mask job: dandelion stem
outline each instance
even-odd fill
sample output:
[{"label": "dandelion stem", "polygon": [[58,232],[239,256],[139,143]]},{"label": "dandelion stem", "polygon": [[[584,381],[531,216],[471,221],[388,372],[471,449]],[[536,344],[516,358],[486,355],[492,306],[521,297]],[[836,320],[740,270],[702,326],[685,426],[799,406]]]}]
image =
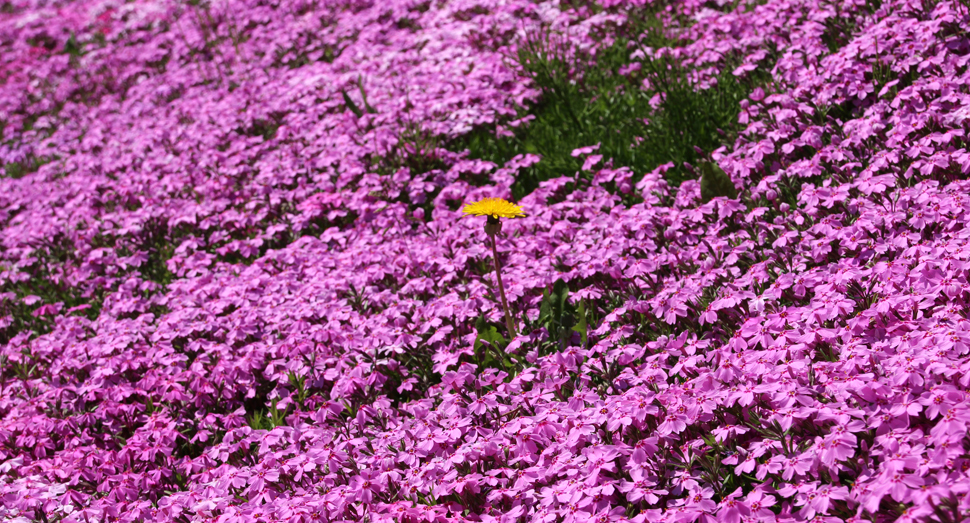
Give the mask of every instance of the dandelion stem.
[{"label": "dandelion stem", "polygon": [[491,245],[493,253],[493,257],[501,302],[505,316],[506,324],[510,337],[510,341],[517,336],[515,328],[506,298],[503,282],[501,276],[501,268],[498,256],[496,234],[489,234],[491,241]]}]

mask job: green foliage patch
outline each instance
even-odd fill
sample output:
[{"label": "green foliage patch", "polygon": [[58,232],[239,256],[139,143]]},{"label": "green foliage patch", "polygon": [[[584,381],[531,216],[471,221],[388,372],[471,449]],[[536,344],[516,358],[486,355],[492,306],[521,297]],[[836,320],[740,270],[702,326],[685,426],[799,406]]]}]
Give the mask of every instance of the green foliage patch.
[{"label": "green foliage patch", "polygon": [[470,156],[501,164],[522,153],[540,154],[540,162],[522,171],[513,189],[514,197],[518,198],[534,190],[540,182],[580,171],[585,159],[571,155],[575,149],[600,144],[597,154],[613,161],[613,167],[630,166],[637,178],[663,164],[673,161],[674,167],[667,172],[668,181],[675,185],[697,176],[684,167],[731,140],[736,134],[741,101],[757,87],[767,83],[771,76],[759,69],[740,79],[731,73],[742,57],[729,57],[707,87],[697,85],[693,69],[667,57],[650,58],[652,49],[676,47],[681,41],[669,35],[654,12],[645,11],[632,15],[625,25],[616,29],[614,42],[593,54],[576,50],[564,35],[548,31],[531,35],[520,44],[516,63],[542,93],[537,102],[523,109],[517,118],[524,123],[506,130],[512,133],[496,133],[495,128],[480,128],[450,144],[453,150],[469,150]]}]

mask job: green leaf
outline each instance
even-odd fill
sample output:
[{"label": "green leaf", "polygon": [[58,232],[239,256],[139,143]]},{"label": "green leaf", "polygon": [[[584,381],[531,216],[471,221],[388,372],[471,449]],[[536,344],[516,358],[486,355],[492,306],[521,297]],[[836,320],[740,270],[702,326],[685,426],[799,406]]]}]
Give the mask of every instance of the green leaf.
[{"label": "green leaf", "polygon": [[290,384],[295,390],[298,403],[302,406],[307,395],[307,392],[305,386],[305,377],[299,376],[291,370],[288,374],[288,379]]},{"label": "green leaf", "polygon": [[715,163],[708,161],[700,161],[701,179],[701,192],[702,200],[705,204],[715,197],[727,197],[733,199],[737,198],[737,192],[735,187],[729,176]]},{"label": "green leaf", "polygon": [[703,434],[701,437],[706,444],[714,450],[717,450],[721,447],[712,434]]},{"label": "green leaf", "polygon": [[285,425],[285,419],[286,409],[281,409],[283,410],[277,408],[278,401],[276,397],[272,401],[272,408],[270,412],[270,421],[271,425],[270,429],[280,426]]},{"label": "green leaf", "polygon": [[358,85],[359,91],[367,113],[372,114],[376,114],[377,110],[372,107],[367,101],[366,94],[363,85],[362,78],[358,75]]},{"label": "green leaf", "polygon": [[558,279],[555,283],[553,293],[556,298],[556,303],[559,320],[561,320],[566,311],[566,307],[568,306],[568,301],[569,289],[564,280]]},{"label": "green leaf", "polygon": [[477,335],[473,347],[476,353],[482,345],[482,341],[486,342],[493,346],[504,346],[506,343],[506,339],[501,335],[496,327],[488,324],[483,316],[480,316],[476,321],[476,327]]},{"label": "green leaf", "polygon": [[577,311],[579,319],[575,326],[571,327],[573,331],[578,332],[581,336],[584,348],[587,344],[588,326],[586,318],[586,311],[584,301],[580,300]]},{"label": "green leaf", "polygon": [[64,49],[71,57],[80,57],[83,53],[83,44],[79,44],[74,33],[71,31],[69,38],[65,44]]},{"label": "green leaf", "polygon": [[344,90],[340,90],[341,94],[343,98],[345,105],[360,119],[364,114],[359,108],[347,94]]},{"label": "green leaf", "polygon": [[537,321],[540,326],[544,326],[548,329],[548,325],[552,318],[551,295],[548,289],[543,289],[543,299],[540,305],[540,313]]}]

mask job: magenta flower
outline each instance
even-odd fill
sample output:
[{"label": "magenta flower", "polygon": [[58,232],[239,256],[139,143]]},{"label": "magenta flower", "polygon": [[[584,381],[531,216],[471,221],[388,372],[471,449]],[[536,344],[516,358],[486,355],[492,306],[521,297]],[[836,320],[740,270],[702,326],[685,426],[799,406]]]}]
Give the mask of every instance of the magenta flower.
[{"label": "magenta flower", "polygon": [[[155,1],[151,2],[13,2],[0,18],[0,164],[0,519],[15,521],[621,521],[673,523],[916,520],[970,511],[968,448],[970,373],[970,255],[966,225],[970,219],[970,80],[964,28],[970,16],[960,2],[840,2],[673,2],[654,14],[665,39],[640,38],[638,2],[458,2]],[[575,117],[584,121],[615,100],[634,100],[636,137],[623,125],[596,146],[515,150],[549,131],[549,116],[567,108],[559,92],[595,99]],[[731,100],[730,91],[744,99],[712,110],[738,116],[695,150],[695,164],[649,164],[692,143],[658,145],[666,118],[681,109]],[[468,210],[506,223],[510,251],[471,240],[484,217],[456,220],[464,201],[488,203]],[[712,197],[694,174],[720,173],[737,198]],[[690,87],[675,97],[657,64],[667,64]],[[565,157],[583,171],[537,179]],[[490,325],[503,321],[515,337],[504,345]],[[502,289],[482,260],[502,261]],[[503,206],[488,197],[515,194],[516,205]],[[577,137],[564,123],[560,146]]]},{"label": "magenta flower", "polygon": [[736,491],[728,495],[720,503],[716,516],[717,522],[732,523],[739,523],[742,519],[751,516],[752,510],[747,500],[736,499],[742,494],[741,489],[737,489]]}]

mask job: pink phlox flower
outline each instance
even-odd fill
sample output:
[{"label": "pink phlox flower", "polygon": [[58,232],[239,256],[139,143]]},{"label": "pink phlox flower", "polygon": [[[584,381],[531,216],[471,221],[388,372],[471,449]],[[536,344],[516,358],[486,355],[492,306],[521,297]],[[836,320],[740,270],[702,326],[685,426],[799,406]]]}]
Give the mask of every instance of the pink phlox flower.
[{"label": "pink phlox flower", "polygon": [[655,490],[652,488],[657,485],[655,478],[642,469],[635,468],[630,471],[630,476],[632,481],[621,480],[618,486],[618,490],[626,495],[627,502],[636,503],[642,500],[652,505],[659,501],[659,496],[665,495],[669,492],[661,489]]},{"label": "pink phlox flower", "polygon": [[743,494],[741,487],[733,492],[725,496],[718,506],[716,517],[719,523],[740,523],[743,517],[747,517],[751,515],[751,509],[746,500],[737,499]]},{"label": "pink phlox flower", "polygon": [[846,425],[837,425],[833,427],[831,433],[823,439],[824,449],[820,450],[819,456],[823,464],[832,467],[835,463],[847,460],[855,454],[857,447],[857,438],[854,433],[865,431],[865,423],[858,421],[853,421]]},{"label": "pink phlox flower", "polygon": [[575,149],[571,152],[571,157],[578,157],[583,155],[587,155],[599,149],[600,145],[598,142],[597,144],[589,146],[582,147]]},{"label": "pink phlox flower", "polygon": [[602,160],[603,156],[598,154],[593,154],[588,156],[585,160],[581,170],[586,171],[590,170]]},{"label": "pink phlox flower", "polygon": [[685,507],[710,514],[714,512],[719,505],[711,499],[714,495],[713,489],[709,487],[704,488],[699,490],[695,490],[688,493],[687,500]]},{"label": "pink phlox flower", "polygon": [[959,391],[942,387],[938,387],[931,391],[924,392],[919,401],[925,408],[925,415],[930,419],[935,419],[940,415],[946,413],[956,403],[964,400],[964,393]]},{"label": "pink phlox flower", "polygon": [[262,491],[265,487],[267,483],[274,483],[279,481],[280,475],[278,468],[272,468],[268,470],[260,470],[258,469],[252,472],[249,477],[249,492],[255,492]]},{"label": "pink phlox flower", "polygon": [[770,521],[774,520],[775,515],[771,508],[775,505],[776,501],[775,497],[766,493],[764,489],[759,486],[752,491],[745,497],[745,501],[750,511],[750,516],[761,521]]},{"label": "pink phlox flower", "polygon": [[728,439],[737,435],[743,435],[751,430],[744,426],[730,425],[723,425],[713,429],[712,432],[717,442],[722,443],[728,440]]},{"label": "pink phlox flower", "polygon": [[598,446],[588,447],[582,451],[587,459],[587,464],[586,473],[591,476],[595,476],[601,472],[599,471],[614,472],[618,471],[614,462],[620,455],[616,447],[609,445],[596,445]]}]

